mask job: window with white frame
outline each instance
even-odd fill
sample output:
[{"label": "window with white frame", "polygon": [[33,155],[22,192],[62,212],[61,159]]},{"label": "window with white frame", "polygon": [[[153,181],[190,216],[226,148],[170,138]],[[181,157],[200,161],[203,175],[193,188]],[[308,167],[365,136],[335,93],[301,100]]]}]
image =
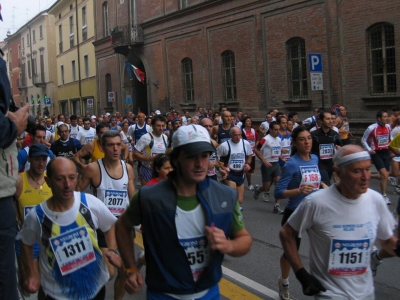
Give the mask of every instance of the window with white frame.
[{"label": "window with white frame", "polygon": [[89,76],[89,66],[88,55],[84,55],[84,66],[85,78],[88,78]]},{"label": "window with white frame", "polygon": [[72,76],[72,81],[76,81],[76,64],[74,59],[71,64],[72,64],[71,68]]}]

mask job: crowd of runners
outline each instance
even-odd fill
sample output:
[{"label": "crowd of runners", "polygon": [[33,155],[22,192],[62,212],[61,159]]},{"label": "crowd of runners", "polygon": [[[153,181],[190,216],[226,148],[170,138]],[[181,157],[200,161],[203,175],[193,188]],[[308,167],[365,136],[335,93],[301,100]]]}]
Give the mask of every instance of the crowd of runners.
[{"label": "crowd of runners", "polygon": [[[306,295],[314,295],[318,299],[374,299],[373,278],[382,259],[400,255],[400,243],[393,234],[396,223],[388,208],[387,185],[391,184],[400,195],[400,107],[394,107],[391,114],[381,110],[376,113],[376,122],[367,128],[361,139],[361,147],[355,145],[345,107],[332,111],[315,108],[310,117],[300,121],[296,112],[269,111],[260,126],[254,127],[251,116],[241,111],[232,113],[223,105],[219,111],[199,109],[195,112],[183,111],[182,115],[172,107],[168,112],[154,111],[147,116],[143,113],[122,115],[118,112],[101,115],[62,115],[37,118],[35,127],[18,135],[18,175],[13,196],[18,227],[15,243],[15,252],[18,264],[18,286],[22,294],[38,292],[38,299],[105,299],[105,283],[115,276],[114,299],[122,299],[126,291],[133,293],[139,291],[145,283],[140,268],[146,266],[147,299],[219,299],[218,283],[222,276],[221,269],[224,254],[241,257],[250,250],[252,239],[245,227],[242,214],[245,188],[252,191],[254,200],[275,201],[272,213],[282,215],[281,240],[284,252],[280,259],[281,272],[278,282],[280,299],[290,300],[289,274],[292,267]],[[303,230],[308,230],[310,241],[310,268],[305,269],[298,254]],[[145,250],[135,255],[133,243],[134,228],[143,233]],[[370,178],[380,180],[380,194],[368,188]],[[262,182],[255,182],[251,175],[260,166]],[[7,299],[16,299],[10,286]],[[282,199],[289,199],[286,207],[279,206]],[[378,250],[374,245],[377,238],[382,243]],[[371,174],[371,163],[375,165],[377,172]],[[274,195],[269,191],[274,184]]]}]

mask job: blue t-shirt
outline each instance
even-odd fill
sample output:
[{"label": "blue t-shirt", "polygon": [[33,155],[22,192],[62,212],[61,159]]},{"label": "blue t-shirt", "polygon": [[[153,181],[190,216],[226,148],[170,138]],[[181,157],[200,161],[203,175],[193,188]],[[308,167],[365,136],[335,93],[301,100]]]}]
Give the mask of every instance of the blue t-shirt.
[{"label": "blue t-shirt", "polygon": [[[277,199],[284,199],[283,194],[285,190],[290,190],[294,189],[299,188],[302,180],[302,175],[301,168],[308,167],[315,167],[318,171],[318,158],[315,154],[310,154],[310,160],[306,161],[301,158],[296,154],[287,161],[283,168],[282,173],[278,182],[275,189],[274,196]],[[290,198],[286,206],[289,210],[295,210],[307,195],[306,194],[302,194]]]}]

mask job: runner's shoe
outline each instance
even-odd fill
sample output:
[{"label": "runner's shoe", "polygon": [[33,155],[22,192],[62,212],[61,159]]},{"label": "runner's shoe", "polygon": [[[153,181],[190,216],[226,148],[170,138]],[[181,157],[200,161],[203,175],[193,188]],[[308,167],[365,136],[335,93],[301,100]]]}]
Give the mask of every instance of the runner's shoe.
[{"label": "runner's shoe", "polygon": [[254,191],[254,187],[251,183],[248,187],[248,190],[253,191]]},{"label": "runner's shoe", "polygon": [[395,189],[396,192],[399,196],[400,194],[400,185],[397,185]]},{"label": "runner's shoe", "polygon": [[258,200],[260,193],[258,190],[258,187],[260,186],[256,185],[255,186],[253,194],[253,198],[256,200]]},{"label": "runner's shoe", "polygon": [[283,285],[280,276],[278,280],[279,292],[279,296],[281,300],[292,300],[291,296],[290,298],[289,285]]},{"label": "runner's shoe", "polygon": [[265,202],[269,202],[270,201],[269,198],[269,192],[264,192],[263,195],[263,201]]},{"label": "runner's shoe", "polygon": [[283,214],[283,210],[281,209],[279,205],[275,205],[273,211],[274,214],[281,215]]},{"label": "runner's shoe", "polygon": [[145,253],[142,249],[138,254],[137,256],[136,265],[139,270],[145,265],[144,257]]},{"label": "runner's shoe", "polygon": [[382,263],[382,260],[378,259],[377,254],[378,254],[378,250],[376,246],[374,246],[372,247],[371,258],[371,263],[370,263],[373,276],[375,277],[376,275],[378,266]]},{"label": "runner's shoe", "polygon": [[395,186],[397,186],[397,181],[395,177],[391,176],[389,176],[388,179],[390,183],[390,185]]},{"label": "runner's shoe", "polygon": [[388,195],[383,195],[383,198],[385,202],[387,205],[391,205],[391,201],[390,200],[387,196]]}]

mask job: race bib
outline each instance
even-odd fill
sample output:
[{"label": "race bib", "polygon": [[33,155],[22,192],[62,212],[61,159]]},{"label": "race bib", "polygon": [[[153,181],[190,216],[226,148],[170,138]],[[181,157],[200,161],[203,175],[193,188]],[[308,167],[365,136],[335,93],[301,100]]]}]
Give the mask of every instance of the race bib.
[{"label": "race bib", "polygon": [[306,185],[312,185],[314,186],[314,190],[319,188],[321,180],[321,176],[319,172],[318,166],[314,165],[312,166],[300,166],[300,170],[302,178],[300,185],[300,188]]},{"label": "race bib", "polygon": [[347,123],[345,124],[344,125],[344,130],[349,131],[349,124]]},{"label": "race bib", "polygon": [[91,240],[86,227],[83,226],[49,239],[52,249],[60,269],[61,273],[63,276],[73,272],[83,267],[96,260]]},{"label": "race bib", "polygon": [[277,147],[272,147],[271,152],[271,159],[279,159],[279,157],[281,154],[281,147],[279,146]]},{"label": "race bib", "polygon": [[331,242],[331,252],[330,250],[328,273],[332,275],[339,276],[352,276],[359,275],[365,273],[369,266],[370,262],[370,239],[350,240],[344,240],[332,239]]},{"label": "race bib", "polygon": [[127,206],[128,195],[127,191],[109,190],[105,190],[105,194],[104,199],[106,205],[110,211],[112,213],[116,216],[118,216],[122,214],[125,210]]},{"label": "race bib", "polygon": [[387,147],[389,143],[389,135],[378,135],[377,137],[377,141],[378,147]]},{"label": "race bib", "polygon": [[320,158],[321,160],[328,159],[332,159],[334,152],[334,145],[332,144],[320,144],[319,149],[320,154]]},{"label": "race bib", "polygon": [[192,273],[194,281],[198,281],[197,280],[208,265],[209,261],[209,254],[208,241],[205,235],[204,236],[197,237],[186,239],[179,239],[180,244],[184,249],[186,253],[187,257]]},{"label": "race bib", "polygon": [[35,206],[25,206],[24,209],[24,217],[26,217],[29,213]]},{"label": "race bib", "polygon": [[[207,170],[207,174],[208,176],[212,176],[216,174],[215,167],[213,169],[209,170]],[[215,163],[216,159],[216,157],[214,153],[213,155],[211,155],[209,160],[211,163]]]},{"label": "race bib", "polygon": [[287,153],[283,153],[283,150],[282,153],[282,158],[286,158],[284,159],[290,158],[291,154],[291,147],[289,146],[286,146],[282,147],[282,149],[286,149],[288,151]]},{"label": "race bib", "polygon": [[84,140],[84,144],[86,144],[93,141],[94,140],[94,136],[86,136]]},{"label": "race bib", "polygon": [[229,168],[232,170],[240,171],[243,170],[244,165],[244,161],[242,160],[230,160],[230,163]]}]

